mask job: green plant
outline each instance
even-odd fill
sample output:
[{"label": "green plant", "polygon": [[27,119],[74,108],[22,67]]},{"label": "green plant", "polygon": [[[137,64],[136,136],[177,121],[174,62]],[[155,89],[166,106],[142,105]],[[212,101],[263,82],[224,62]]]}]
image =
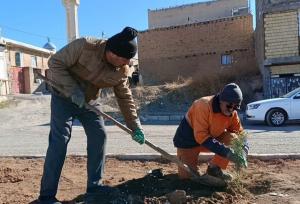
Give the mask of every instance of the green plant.
[{"label": "green plant", "polygon": [[[240,163],[236,162],[234,166],[235,174],[234,178],[230,183],[229,188],[234,190],[234,191],[244,195],[248,192],[247,191],[244,187],[242,182],[243,172],[242,170],[244,166],[242,165],[244,164]],[[243,132],[237,133],[237,137],[233,139],[231,143],[231,147],[238,156],[239,157],[243,157],[245,153],[245,148],[244,146],[248,136],[248,133],[245,131],[241,131]]]},{"label": "green plant", "polygon": [[[241,158],[245,156],[245,142],[247,141],[248,133],[245,131],[241,131],[243,132],[237,133],[237,137],[233,139],[231,143],[231,147],[234,151],[237,156]],[[235,171],[238,175],[244,166],[242,162],[239,160],[237,160],[241,162],[239,162],[235,163]]]}]

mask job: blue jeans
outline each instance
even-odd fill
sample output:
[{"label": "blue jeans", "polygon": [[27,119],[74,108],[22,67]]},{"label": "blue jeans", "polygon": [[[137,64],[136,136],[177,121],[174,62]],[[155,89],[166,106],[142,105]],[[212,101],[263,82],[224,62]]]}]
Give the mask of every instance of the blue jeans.
[{"label": "blue jeans", "polygon": [[105,155],[106,133],[104,127],[104,122],[102,117],[85,108],[80,108],[67,99],[59,96],[54,93],[51,99],[51,120],[49,138],[49,145],[48,147],[44,165],[44,170],[41,182],[40,196],[51,197],[56,195],[60,176],[66,155],[68,142],[70,141],[73,122],[74,118],[78,118],[84,129],[87,136],[87,188],[93,188],[101,185],[101,181],[105,162]]}]

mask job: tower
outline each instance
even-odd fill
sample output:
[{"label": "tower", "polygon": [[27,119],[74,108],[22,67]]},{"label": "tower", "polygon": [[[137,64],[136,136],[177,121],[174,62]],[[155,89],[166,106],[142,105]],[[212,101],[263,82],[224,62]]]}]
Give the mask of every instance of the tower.
[{"label": "tower", "polygon": [[77,9],[79,5],[80,1],[81,0],[62,0],[64,5],[66,9],[67,25],[67,32],[68,42],[70,42],[79,37],[78,22],[78,14]]}]

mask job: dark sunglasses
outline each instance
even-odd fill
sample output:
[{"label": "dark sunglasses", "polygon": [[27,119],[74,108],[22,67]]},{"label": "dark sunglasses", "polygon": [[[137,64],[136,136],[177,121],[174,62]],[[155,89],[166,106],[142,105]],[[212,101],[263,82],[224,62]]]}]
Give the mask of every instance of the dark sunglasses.
[{"label": "dark sunglasses", "polygon": [[240,105],[235,104],[231,103],[229,104],[227,104],[226,107],[228,109],[239,110],[240,109]]}]

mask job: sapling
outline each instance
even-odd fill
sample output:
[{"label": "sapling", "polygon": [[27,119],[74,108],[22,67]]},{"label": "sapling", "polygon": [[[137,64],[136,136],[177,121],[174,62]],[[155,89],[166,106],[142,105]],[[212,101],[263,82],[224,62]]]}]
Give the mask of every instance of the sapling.
[{"label": "sapling", "polygon": [[[231,147],[234,151],[237,156],[241,158],[244,157],[245,157],[245,145],[247,140],[248,134],[246,131],[241,131],[243,132],[237,133],[237,137],[233,139],[231,143]],[[243,167],[246,167],[247,167],[247,162],[245,166],[244,165],[241,160],[237,160],[237,162],[235,164],[235,170],[238,175]]]},{"label": "sapling", "polygon": [[[241,131],[243,132],[237,133],[237,137],[233,139],[230,146],[234,151],[237,156],[241,158],[245,156],[245,145],[247,140],[248,134],[246,131]],[[235,178],[232,182],[231,185],[237,190],[241,192],[241,193],[245,191],[245,190],[241,181],[241,178],[242,168],[247,167],[247,160],[246,163],[246,167],[244,164],[241,160],[236,160],[238,161],[234,164],[235,174],[236,174]]]}]

